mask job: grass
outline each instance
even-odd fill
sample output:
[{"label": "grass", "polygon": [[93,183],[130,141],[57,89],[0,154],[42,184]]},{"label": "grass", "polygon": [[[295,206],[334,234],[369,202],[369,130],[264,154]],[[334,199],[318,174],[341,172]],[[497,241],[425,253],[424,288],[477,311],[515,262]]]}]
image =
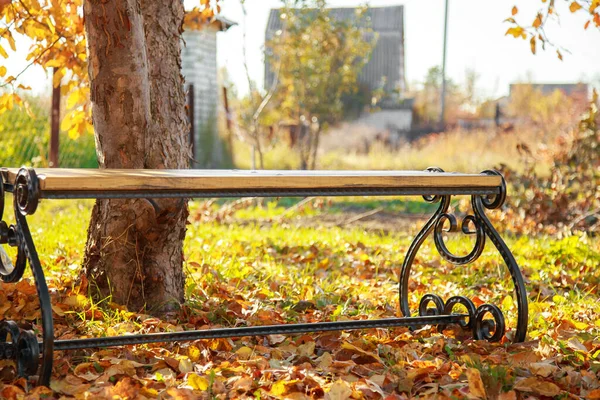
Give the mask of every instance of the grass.
[{"label": "grass", "polygon": [[[92,201],[43,201],[37,213],[28,220],[51,287],[58,337],[118,335],[210,327],[394,317],[398,315],[398,272],[415,230],[369,230],[360,225],[307,227],[297,222],[304,217],[342,212],[347,205],[360,210],[384,206],[393,211],[422,210],[415,200],[372,200],[346,198],[280,218],[283,212],[294,204],[272,200],[235,211],[241,218],[190,223],[185,244],[186,302],[176,319],[161,320],[129,312],[107,299],[96,302],[76,290]],[[148,365],[136,373],[146,390],[177,384],[198,389],[210,387],[216,392],[233,390],[234,397],[243,392],[231,378],[240,374],[258,374],[255,363],[264,356],[274,372],[269,381],[255,379],[249,390],[259,390],[264,398],[277,389],[292,390],[295,380],[279,371],[289,371],[304,352],[319,379],[328,334],[322,335],[202,341],[184,345],[148,345],[122,349],[64,353],[56,360],[54,392],[73,394],[72,381],[110,371],[110,364],[132,359]],[[600,283],[600,239],[585,236],[557,237],[505,236],[525,276],[530,305],[528,341],[534,344],[536,358],[560,359],[565,368],[600,370],[599,351],[583,354],[580,348],[596,348],[600,335],[600,304],[597,300]],[[448,371],[431,373],[430,382],[444,381],[440,374],[449,374],[453,383],[443,390],[454,393],[467,385],[464,370],[478,370],[488,394],[494,396],[511,389],[526,371],[516,360],[532,352],[531,347],[476,347],[468,341],[461,345],[462,334],[447,330],[444,338],[428,328],[411,333],[405,330],[378,330],[340,334],[344,345],[326,350],[338,358],[349,352],[366,360],[382,360],[373,374],[390,377],[396,383],[389,390],[416,394],[425,389],[418,382],[421,371]],[[489,242],[481,258],[470,266],[457,267],[442,263],[430,239],[422,248],[413,269],[410,299],[411,310],[416,310],[421,296],[430,291],[445,299],[458,293],[478,301],[501,305],[510,329],[515,327],[516,313],[510,277],[496,252]],[[0,296],[5,303],[4,316],[27,324],[40,317],[32,287],[1,284]],[[461,235],[449,238],[448,247],[461,255],[471,250],[472,239]],[[198,377],[192,379],[189,371],[176,377],[164,365],[178,365],[182,372],[186,362],[197,366]],[[325,371],[332,378],[322,385],[327,388],[347,376],[330,366]],[[192,217],[205,206],[200,202],[191,203]],[[85,383],[80,390],[106,390]],[[120,375],[111,378],[115,384],[124,377]],[[88,375],[76,375],[93,366]],[[271,223],[256,223],[270,217]],[[276,339],[281,344],[267,344]]]},{"label": "grass", "polygon": [[[518,171],[523,168],[523,158],[518,149],[519,145],[525,145],[535,150],[536,168],[539,173],[546,173],[551,164],[551,160],[554,136],[545,134],[533,127],[524,127],[517,132],[499,133],[494,130],[463,131],[457,130],[428,136],[410,143],[404,143],[397,150],[390,149],[376,143],[372,145],[368,153],[360,152],[353,148],[343,148],[350,140],[344,137],[331,141],[337,145],[333,148],[322,148],[318,161],[318,168],[328,170],[423,170],[434,165],[448,171],[475,173],[504,164]],[[300,164],[297,152],[285,143],[279,143],[264,154],[264,169],[297,169]],[[234,142],[234,156],[236,167],[243,169],[251,168],[251,153],[249,147],[242,143]]]},{"label": "grass", "polygon": [[[305,227],[294,224],[294,217],[264,225],[211,222],[190,224],[185,245],[188,301],[192,304],[218,300],[215,295],[222,285],[244,299],[251,300],[257,295],[273,307],[286,309],[302,300],[311,301],[323,306],[324,315],[368,313],[391,308],[397,310],[397,275],[412,236],[405,232],[388,232],[368,231],[358,226],[348,228],[332,227]],[[550,306],[565,317],[572,311],[585,309],[582,315],[600,315],[600,309],[592,300],[600,283],[600,272],[594,267],[600,263],[600,242],[597,238],[572,236],[560,240],[552,237],[508,237],[507,241],[523,270],[528,283],[532,312],[531,336],[541,335],[553,324],[536,312]],[[49,280],[55,285],[72,284],[79,272],[85,240],[85,235],[92,201],[44,201],[30,221],[35,242]],[[455,294],[466,294],[513,307],[505,298],[511,294],[512,284],[493,247],[489,242],[481,259],[473,265],[457,267],[440,263],[432,243],[425,243],[414,271],[416,281],[411,299],[415,309],[417,300],[427,289],[446,297]],[[255,220],[282,215],[278,202],[272,200],[264,207],[252,207],[236,212],[243,219]],[[459,236],[449,241],[449,248],[456,253],[467,253],[473,244],[470,238]],[[352,200],[342,199],[318,211],[319,213],[338,212]],[[405,203],[392,201],[387,204],[392,211],[406,210],[412,202]],[[356,207],[370,207],[381,203],[359,200]]]}]

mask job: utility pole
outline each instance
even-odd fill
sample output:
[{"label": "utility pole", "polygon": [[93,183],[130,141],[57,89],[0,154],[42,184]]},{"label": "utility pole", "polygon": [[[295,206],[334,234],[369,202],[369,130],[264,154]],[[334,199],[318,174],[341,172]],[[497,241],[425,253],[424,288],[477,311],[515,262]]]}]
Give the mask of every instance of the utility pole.
[{"label": "utility pole", "polygon": [[443,52],[442,71],[442,77],[441,100],[441,104],[440,119],[439,124],[442,131],[445,127],[445,119],[446,97],[446,67],[447,45],[448,16],[449,0],[445,0],[445,11],[444,34]]},{"label": "utility pole", "polygon": [[[51,128],[49,146],[49,166],[55,168],[59,168],[59,144],[60,110],[61,87],[59,82],[58,87],[53,87],[52,93],[51,114]],[[54,68],[53,74],[57,74],[57,68]]]}]

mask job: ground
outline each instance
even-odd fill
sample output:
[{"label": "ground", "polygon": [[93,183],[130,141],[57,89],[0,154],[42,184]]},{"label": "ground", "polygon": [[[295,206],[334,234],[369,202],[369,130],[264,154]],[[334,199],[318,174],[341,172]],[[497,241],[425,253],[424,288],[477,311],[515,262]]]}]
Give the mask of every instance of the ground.
[{"label": "ground", "polygon": [[[451,327],[441,332],[434,326],[412,331],[403,328],[288,336],[277,335],[138,346],[57,353],[51,388],[32,388],[22,379],[15,379],[12,361],[0,362],[1,398],[187,398],[412,398],[600,398],[600,317],[600,305],[597,301],[600,278],[600,238],[587,236],[526,236],[503,232],[523,271],[530,299],[529,334],[526,343],[510,344],[511,330],[499,345],[473,341],[466,332]],[[186,243],[187,300],[179,313],[163,320],[127,311],[107,299],[92,303],[85,290],[92,283],[78,280],[91,201],[44,201],[29,222],[51,287],[57,338],[66,338],[283,323],[399,316],[397,283],[400,266],[409,245],[431,208],[418,198],[369,200],[364,198],[256,200],[192,203]],[[471,266],[455,267],[441,262],[432,244],[427,241],[414,266],[411,287],[411,310],[415,310],[421,295],[430,292],[447,298],[458,293],[472,298],[475,303],[491,302],[502,306],[510,326],[514,327],[515,308],[509,276],[492,246],[487,246],[482,257]],[[39,311],[34,287],[28,279],[14,285],[0,285],[0,305],[4,318],[18,320],[23,328],[35,328]],[[470,238],[450,237],[449,245],[455,252],[470,252]],[[495,224],[501,229],[501,213],[496,213]]]}]

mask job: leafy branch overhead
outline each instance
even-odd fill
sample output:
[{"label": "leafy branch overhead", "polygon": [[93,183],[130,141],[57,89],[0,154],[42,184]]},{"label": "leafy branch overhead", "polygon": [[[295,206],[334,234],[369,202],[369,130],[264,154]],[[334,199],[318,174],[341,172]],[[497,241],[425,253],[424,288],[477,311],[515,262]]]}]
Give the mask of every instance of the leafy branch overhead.
[{"label": "leafy branch overhead", "polygon": [[[554,46],[545,30],[548,23],[554,22],[559,23],[559,13],[556,6],[556,0],[541,0],[543,7],[536,14],[530,26],[528,26],[517,21],[519,10],[518,6],[513,6],[510,17],[504,20],[512,25],[505,34],[518,39],[529,40],[531,50],[533,54],[536,54],[538,43],[541,43],[542,49],[545,49],[546,44]],[[567,0],[563,1],[568,4],[569,13],[586,14],[586,21],[582,27],[586,30],[593,24],[596,28],[600,28],[600,0]],[[561,52],[557,47],[557,55],[560,60],[564,59]]]},{"label": "leafy branch overhead", "polygon": [[[27,38],[31,43],[26,56],[27,65],[17,73],[11,75],[5,65],[0,66],[0,88],[3,89],[0,95],[0,113],[18,106],[24,106],[27,110],[27,104],[22,95],[29,87],[19,83],[20,76],[32,66],[41,66],[47,73],[53,68],[53,87],[61,86],[61,95],[67,97],[67,112],[63,117],[61,129],[68,132],[71,137],[76,138],[87,132],[92,132],[91,123],[91,106],[89,100],[89,86],[85,35],[83,15],[83,0],[0,0],[0,20],[4,23],[0,28],[0,57],[6,59],[17,56],[7,51],[17,52],[17,40],[19,36]],[[184,26],[189,29],[197,29],[214,18],[215,12],[219,12],[218,1],[199,0],[199,5],[191,10],[186,17]],[[122,22],[127,23],[126,17]]]}]

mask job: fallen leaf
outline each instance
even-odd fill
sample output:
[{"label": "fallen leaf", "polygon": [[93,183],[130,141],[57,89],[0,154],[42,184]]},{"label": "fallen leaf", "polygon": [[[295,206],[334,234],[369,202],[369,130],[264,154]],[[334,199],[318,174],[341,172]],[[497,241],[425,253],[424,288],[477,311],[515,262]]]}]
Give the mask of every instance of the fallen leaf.
[{"label": "fallen leaf", "polygon": [[325,400],[345,400],[349,398],[352,394],[352,390],[348,384],[348,383],[342,380],[338,380],[330,386],[329,391],[325,395]]},{"label": "fallen leaf", "polygon": [[573,337],[567,343],[568,347],[572,349],[573,350],[585,352],[586,352],[587,354],[588,350],[585,345],[582,344],[578,339]]},{"label": "fallen leaf", "polygon": [[324,352],[316,361],[318,362],[318,368],[320,368],[324,370],[329,368],[329,366],[333,363],[333,359],[332,355],[328,352]]},{"label": "fallen leaf", "polygon": [[315,345],[315,343],[316,342],[312,341],[298,346],[297,351],[299,356],[302,357],[310,357],[314,355]]},{"label": "fallen leaf", "polygon": [[249,360],[250,358],[254,353],[253,349],[250,348],[246,346],[243,346],[235,352],[241,360]]},{"label": "fallen leaf", "polygon": [[538,363],[533,363],[529,365],[529,370],[534,374],[543,377],[548,377],[559,369],[558,368],[557,366],[549,363],[544,362],[540,362]]},{"label": "fallen leaf", "polygon": [[541,380],[535,377],[529,377],[519,381],[514,385],[514,389],[521,391],[534,393],[534,394],[552,397],[556,396],[561,393],[561,389],[556,385],[552,383],[547,381]]},{"label": "fallen leaf", "polygon": [[205,391],[208,389],[209,385],[209,381],[204,377],[202,377],[194,373],[191,373],[187,375],[187,381],[188,383],[193,389],[201,391]]},{"label": "fallen leaf", "polygon": [[179,364],[178,368],[181,373],[188,373],[193,371],[193,364],[189,358],[185,357],[184,357],[179,360]]},{"label": "fallen leaf", "polygon": [[517,400],[517,396],[515,391],[511,390],[511,391],[503,393],[502,393],[498,396],[497,400]]},{"label": "fallen leaf", "polygon": [[599,400],[600,398],[600,389],[596,389],[587,393],[587,394],[585,397],[586,399],[591,400]]},{"label": "fallen leaf", "polygon": [[485,399],[486,397],[485,387],[481,378],[480,371],[474,368],[470,368],[466,370],[469,387],[469,397]]}]

